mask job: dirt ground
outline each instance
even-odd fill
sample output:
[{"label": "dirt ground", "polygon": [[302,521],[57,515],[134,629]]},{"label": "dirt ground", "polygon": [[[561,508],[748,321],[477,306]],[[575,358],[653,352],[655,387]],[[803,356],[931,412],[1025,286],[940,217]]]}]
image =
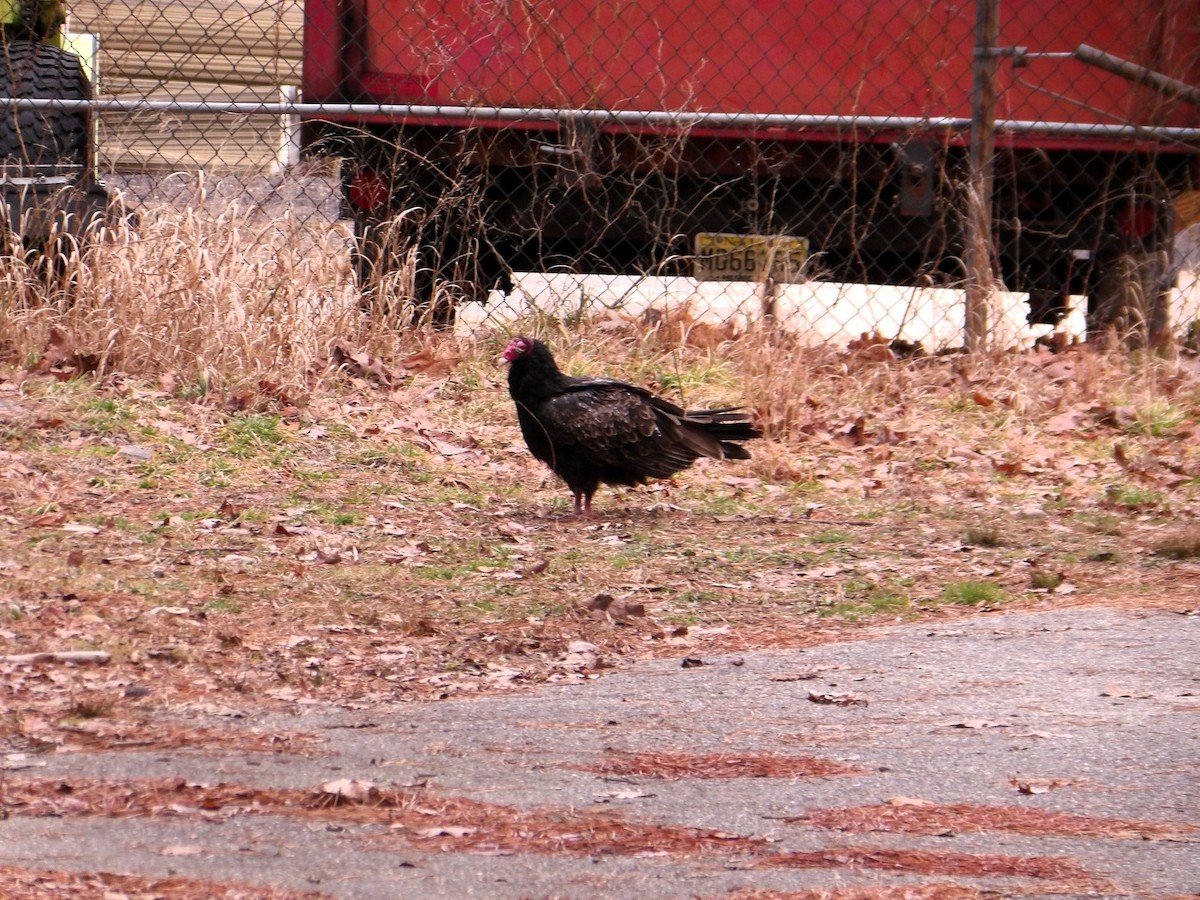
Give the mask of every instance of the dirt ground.
[{"label": "dirt ground", "polygon": [[51,366],[9,371],[0,379],[0,677],[4,896],[620,896],[974,897],[982,895],[1195,896],[1199,811],[1194,787],[1200,482],[1194,380],[1150,404],[1061,386],[1085,379],[1086,359],[1032,355],[1021,382],[967,374],[948,361],[907,396],[866,411],[811,402],[798,434],[759,444],[749,466],[698,465],[673,481],[630,492],[601,491],[592,519],[567,516],[569,496],[523,449],[498,372],[428,357],[405,379],[382,386],[364,370],[339,394],[214,402],[177,383],[85,382]]}]

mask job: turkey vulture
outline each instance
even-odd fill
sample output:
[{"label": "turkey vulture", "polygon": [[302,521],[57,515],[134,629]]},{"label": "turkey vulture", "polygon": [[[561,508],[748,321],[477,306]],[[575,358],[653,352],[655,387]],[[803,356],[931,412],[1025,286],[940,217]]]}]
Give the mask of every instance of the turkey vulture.
[{"label": "turkey vulture", "polygon": [[600,484],[633,486],[651,478],[665,478],[691,465],[698,457],[749,459],[751,454],[737,442],[762,436],[749,414],[735,407],[687,411],[636,386],[612,379],[570,376],[560,371],[547,345],[536,339],[517,337],[508,344],[503,357],[510,365],[508,376],[509,392],[515,404],[522,434],[533,456],[548,465],[572,490],[575,513],[590,514],[592,497]]}]

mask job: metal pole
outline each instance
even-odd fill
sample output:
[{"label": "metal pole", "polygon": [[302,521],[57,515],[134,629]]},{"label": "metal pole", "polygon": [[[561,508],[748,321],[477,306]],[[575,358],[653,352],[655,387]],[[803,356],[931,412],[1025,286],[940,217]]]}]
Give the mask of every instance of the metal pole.
[{"label": "metal pole", "polygon": [[996,48],[999,37],[999,0],[977,0],[973,69],[972,112],[969,159],[969,179],[965,235],[966,291],[965,342],[967,350],[974,352],[985,348],[989,329],[989,306],[993,295],[991,242],[992,200],[992,176],[995,138],[996,78],[998,63]]},{"label": "metal pole", "polygon": [[1200,107],[1200,88],[1084,44],[1080,44],[1072,55],[1082,61],[1153,89],[1167,96],[1178,98]]},{"label": "metal pole", "polygon": [[[642,110],[570,109],[564,108],[437,106],[424,104],[232,102],[130,99],[67,100],[55,98],[14,98],[0,96],[0,109],[54,109],[133,113],[156,112],[284,116],[300,116],[311,120],[357,118],[367,121],[385,118],[452,118],[480,122],[532,122],[554,124],[570,120],[606,125],[632,125],[674,127],[702,127],[791,130],[822,129],[848,133],[858,131],[943,133],[953,138],[968,131],[974,122],[966,117],[933,116],[929,117],[742,113],[696,113]],[[998,120],[995,129],[1014,135],[1044,135],[1056,137],[1126,141],[1139,139],[1188,143],[1200,142],[1200,128],[1108,123],[1023,120]]]}]

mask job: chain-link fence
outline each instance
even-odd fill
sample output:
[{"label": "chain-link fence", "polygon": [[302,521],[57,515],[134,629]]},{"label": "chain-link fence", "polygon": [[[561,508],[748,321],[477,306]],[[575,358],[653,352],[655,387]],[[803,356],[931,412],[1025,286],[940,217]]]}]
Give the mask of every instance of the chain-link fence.
[{"label": "chain-link fence", "polygon": [[734,333],[765,317],[821,342],[877,333],[903,347],[1009,344],[1053,332],[1082,337],[1116,329],[1137,343],[1175,337],[1195,341],[1200,301],[1200,0],[873,3],[704,0],[26,0],[7,4],[0,96],[11,97],[0,131],[11,229],[30,230],[29,198],[73,188],[68,208],[77,224],[111,220],[116,194],[130,210],[232,203],[314,228],[353,230],[344,269],[370,303],[465,330],[500,325],[522,314],[653,316],[669,306]]}]

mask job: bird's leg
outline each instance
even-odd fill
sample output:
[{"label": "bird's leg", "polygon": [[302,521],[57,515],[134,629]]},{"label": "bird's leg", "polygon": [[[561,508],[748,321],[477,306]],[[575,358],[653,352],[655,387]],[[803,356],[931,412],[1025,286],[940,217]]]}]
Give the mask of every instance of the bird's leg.
[{"label": "bird's leg", "polygon": [[592,492],[586,492],[584,499],[584,504],[583,511],[584,515],[590,517],[591,513],[592,499]]},{"label": "bird's leg", "polygon": [[[582,492],[573,492],[574,506],[574,515],[580,515],[582,511],[582,499],[583,495]],[[590,512],[590,497],[589,500],[588,507]]]}]

